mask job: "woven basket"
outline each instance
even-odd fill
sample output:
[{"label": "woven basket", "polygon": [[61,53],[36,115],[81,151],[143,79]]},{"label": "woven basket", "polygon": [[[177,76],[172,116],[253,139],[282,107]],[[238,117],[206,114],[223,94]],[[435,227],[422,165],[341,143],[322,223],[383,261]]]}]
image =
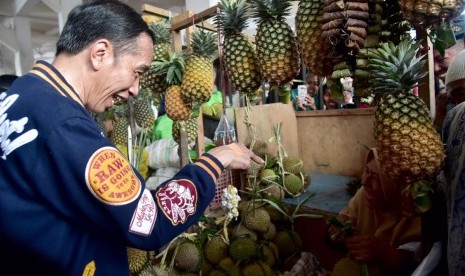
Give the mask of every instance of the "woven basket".
[{"label": "woven basket", "polygon": [[230,184],[237,188],[238,189],[240,189],[241,183],[241,175],[239,171],[235,170],[233,170],[225,169],[221,175],[220,176],[217,183],[215,196],[209,206],[210,210],[215,210],[221,208],[221,199],[223,191],[223,189],[227,187]]}]

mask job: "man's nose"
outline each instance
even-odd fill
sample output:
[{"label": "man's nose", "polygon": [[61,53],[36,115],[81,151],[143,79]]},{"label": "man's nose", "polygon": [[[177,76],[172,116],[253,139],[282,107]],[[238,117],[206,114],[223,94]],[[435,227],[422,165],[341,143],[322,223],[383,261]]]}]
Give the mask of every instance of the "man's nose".
[{"label": "man's nose", "polygon": [[130,94],[135,96],[138,95],[139,91],[139,78],[137,78],[134,82],[129,88],[129,92]]}]

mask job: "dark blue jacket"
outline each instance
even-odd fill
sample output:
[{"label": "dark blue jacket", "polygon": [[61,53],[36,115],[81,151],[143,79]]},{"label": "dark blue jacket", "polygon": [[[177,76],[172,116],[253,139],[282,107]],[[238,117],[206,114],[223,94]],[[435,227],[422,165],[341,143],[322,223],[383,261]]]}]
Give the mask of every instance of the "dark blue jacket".
[{"label": "dark blue jacket", "polygon": [[155,191],[148,191],[141,176],[103,135],[99,128],[81,102],[78,95],[54,67],[44,62],[38,62],[30,73],[18,79],[8,91],[0,94],[0,274],[5,275],[51,275],[82,275],[86,267],[95,265],[94,275],[129,275],[126,246],[149,250],[157,250],[197,221],[215,195],[215,183],[223,169],[221,163],[211,155],[205,153],[196,163],[185,166],[172,180],[165,183]]}]

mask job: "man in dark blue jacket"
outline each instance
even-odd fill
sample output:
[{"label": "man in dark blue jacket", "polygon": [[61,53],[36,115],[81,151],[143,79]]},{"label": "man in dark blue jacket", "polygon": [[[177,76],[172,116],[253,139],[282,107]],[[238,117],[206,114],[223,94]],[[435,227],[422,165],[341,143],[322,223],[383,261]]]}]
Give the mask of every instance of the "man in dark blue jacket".
[{"label": "man in dark blue jacket", "polygon": [[31,72],[17,79],[9,90],[0,94],[0,275],[128,275],[127,246],[148,250],[157,250],[197,221],[214,197],[217,180],[224,168],[247,169],[251,158],[258,162],[264,162],[242,145],[235,144],[219,147],[203,155],[194,163],[186,166],[173,178],[153,191],[146,190],[143,178],[106,138],[91,117],[90,112],[98,113],[112,107],[114,100],[126,100],[129,96],[138,94],[139,78],[149,67],[152,59],[153,35],[139,14],[126,5],[116,1],[95,1],[73,8],[58,42],[56,57],[52,64],[42,61],[37,62]]}]

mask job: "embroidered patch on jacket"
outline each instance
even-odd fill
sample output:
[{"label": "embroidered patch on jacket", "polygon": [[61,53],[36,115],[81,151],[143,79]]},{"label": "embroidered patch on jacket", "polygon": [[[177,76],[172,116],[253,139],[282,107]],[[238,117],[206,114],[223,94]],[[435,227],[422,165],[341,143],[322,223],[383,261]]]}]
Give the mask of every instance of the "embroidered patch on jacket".
[{"label": "embroidered patch on jacket", "polygon": [[130,232],[143,235],[150,235],[152,231],[155,224],[157,214],[157,210],[155,202],[149,190],[144,189],[143,193],[138,203],[137,208],[133,215],[132,220],[130,224]]},{"label": "embroidered patch on jacket", "polygon": [[184,179],[177,180],[173,180],[166,185],[158,190],[156,194],[158,205],[162,208],[163,212],[171,221],[173,225],[181,224],[187,221],[188,217],[195,213],[197,204],[198,197],[196,187],[191,181]]},{"label": "embroidered patch on jacket", "polygon": [[141,185],[140,181],[134,172],[130,164],[118,150],[112,147],[104,147],[99,149],[92,155],[87,164],[86,171],[86,181],[87,185],[96,198],[107,204],[116,205],[121,205],[129,203],[135,200],[141,192]]}]

